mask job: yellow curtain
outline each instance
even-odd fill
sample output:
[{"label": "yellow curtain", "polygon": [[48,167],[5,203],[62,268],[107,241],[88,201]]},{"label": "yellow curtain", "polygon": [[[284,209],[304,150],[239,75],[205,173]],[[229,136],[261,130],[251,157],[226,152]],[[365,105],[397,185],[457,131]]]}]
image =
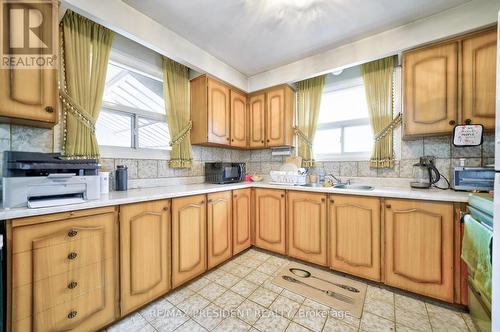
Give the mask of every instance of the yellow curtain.
[{"label": "yellow curtain", "polygon": [[314,167],[313,142],[317,127],[322,95],[325,79],[325,75],[320,76],[298,82],[297,103],[297,124],[295,128],[295,132],[298,138],[298,154],[303,160],[303,167]]},{"label": "yellow curtain", "polygon": [[190,138],[190,134],[192,123],[190,119],[189,97],[189,69],[186,67],[174,61],[164,57],[163,60],[164,92],[167,120],[171,137],[171,158],[168,165],[172,168],[190,168],[192,163],[192,152]]},{"label": "yellow curtain", "polygon": [[375,168],[393,168],[393,134],[392,130],[400,119],[399,115],[393,122],[392,91],[392,86],[394,62],[394,57],[388,57],[383,59],[378,60],[361,65],[361,70],[364,83],[368,106],[370,123],[374,134],[374,144],[372,154],[370,161],[370,167]]},{"label": "yellow curtain", "polygon": [[60,26],[63,81],[60,97],[63,107],[63,153],[65,157],[70,159],[99,158],[99,150],[95,133],[95,124],[98,118],[101,106],[106,77],[107,68],[114,32],[69,10],[63,18]]}]

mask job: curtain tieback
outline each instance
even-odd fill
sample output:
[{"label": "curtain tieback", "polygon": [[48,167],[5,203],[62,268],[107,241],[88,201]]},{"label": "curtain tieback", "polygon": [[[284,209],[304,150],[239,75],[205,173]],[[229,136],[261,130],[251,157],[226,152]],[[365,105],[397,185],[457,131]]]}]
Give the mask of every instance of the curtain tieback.
[{"label": "curtain tieback", "polygon": [[192,128],[192,121],[190,120],[186,126],[171,140],[170,144],[171,146],[179,144],[189,135]]},{"label": "curtain tieback", "polygon": [[294,127],[295,133],[299,138],[303,140],[306,145],[310,148],[314,147],[313,146],[313,143],[311,141],[298,127]]},{"label": "curtain tieback", "polygon": [[378,141],[385,137],[388,133],[394,129],[400,124],[402,120],[402,116],[401,113],[397,113],[399,114],[385,127],[375,135],[374,136],[374,140],[377,141]]},{"label": "curtain tieback", "polygon": [[88,112],[83,109],[76,101],[63,90],[59,88],[59,97],[65,110],[68,110],[75,115],[78,120],[91,130],[92,133],[95,133],[95,123],[93,119]]}]

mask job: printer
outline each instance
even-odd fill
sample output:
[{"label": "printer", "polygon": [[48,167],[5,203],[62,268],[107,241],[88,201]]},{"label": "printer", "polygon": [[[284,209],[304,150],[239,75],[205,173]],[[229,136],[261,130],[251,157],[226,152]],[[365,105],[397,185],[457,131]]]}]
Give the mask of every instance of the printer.
[{"label": "printer", "polygon": [[48,153],[5,151],[3,158],[2,199],[3,208],[29,207],[34,208],[82,203],[88,200],[100,198],[100,178],[98,174],[99,165],[97,160],[93,159],[83,160],[66,160],[58,153]]}]

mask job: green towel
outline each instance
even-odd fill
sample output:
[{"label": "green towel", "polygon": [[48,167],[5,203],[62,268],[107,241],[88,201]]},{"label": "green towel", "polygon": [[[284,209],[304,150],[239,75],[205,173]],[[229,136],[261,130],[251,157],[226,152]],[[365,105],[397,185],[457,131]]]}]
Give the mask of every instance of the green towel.
[{"label": "green towel", "polygon": [[490,248],[491,241],[493,236],[492,232],[483,226],[470,215],[466,215],[464,218],[465,227],[464,228],[464,236],[462,244],[462,258],[467,265],[471,276],[476,287],[479,291],[487,297],[488,301],[491,301],[491,282],[492,270]]}]

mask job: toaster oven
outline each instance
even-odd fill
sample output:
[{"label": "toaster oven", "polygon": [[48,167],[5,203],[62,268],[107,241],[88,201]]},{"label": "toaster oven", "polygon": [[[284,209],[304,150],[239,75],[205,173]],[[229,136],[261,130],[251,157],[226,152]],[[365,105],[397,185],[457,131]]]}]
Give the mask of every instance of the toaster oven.
[{"label": "toaster oven", "polygon": [[453,184],[452,188],[456,190],[471,191],[489,191],[493,190],[494,186],[495,171],[493,167],[461,167],[463,166],[454,168]]},{"label": "toaster oven", "polygon": [[222,184],[229,183],[241,182],[245,174],[245,163],[236,163],[216,162],[211,163],[205,163],[205,181],[208,183]]}]

